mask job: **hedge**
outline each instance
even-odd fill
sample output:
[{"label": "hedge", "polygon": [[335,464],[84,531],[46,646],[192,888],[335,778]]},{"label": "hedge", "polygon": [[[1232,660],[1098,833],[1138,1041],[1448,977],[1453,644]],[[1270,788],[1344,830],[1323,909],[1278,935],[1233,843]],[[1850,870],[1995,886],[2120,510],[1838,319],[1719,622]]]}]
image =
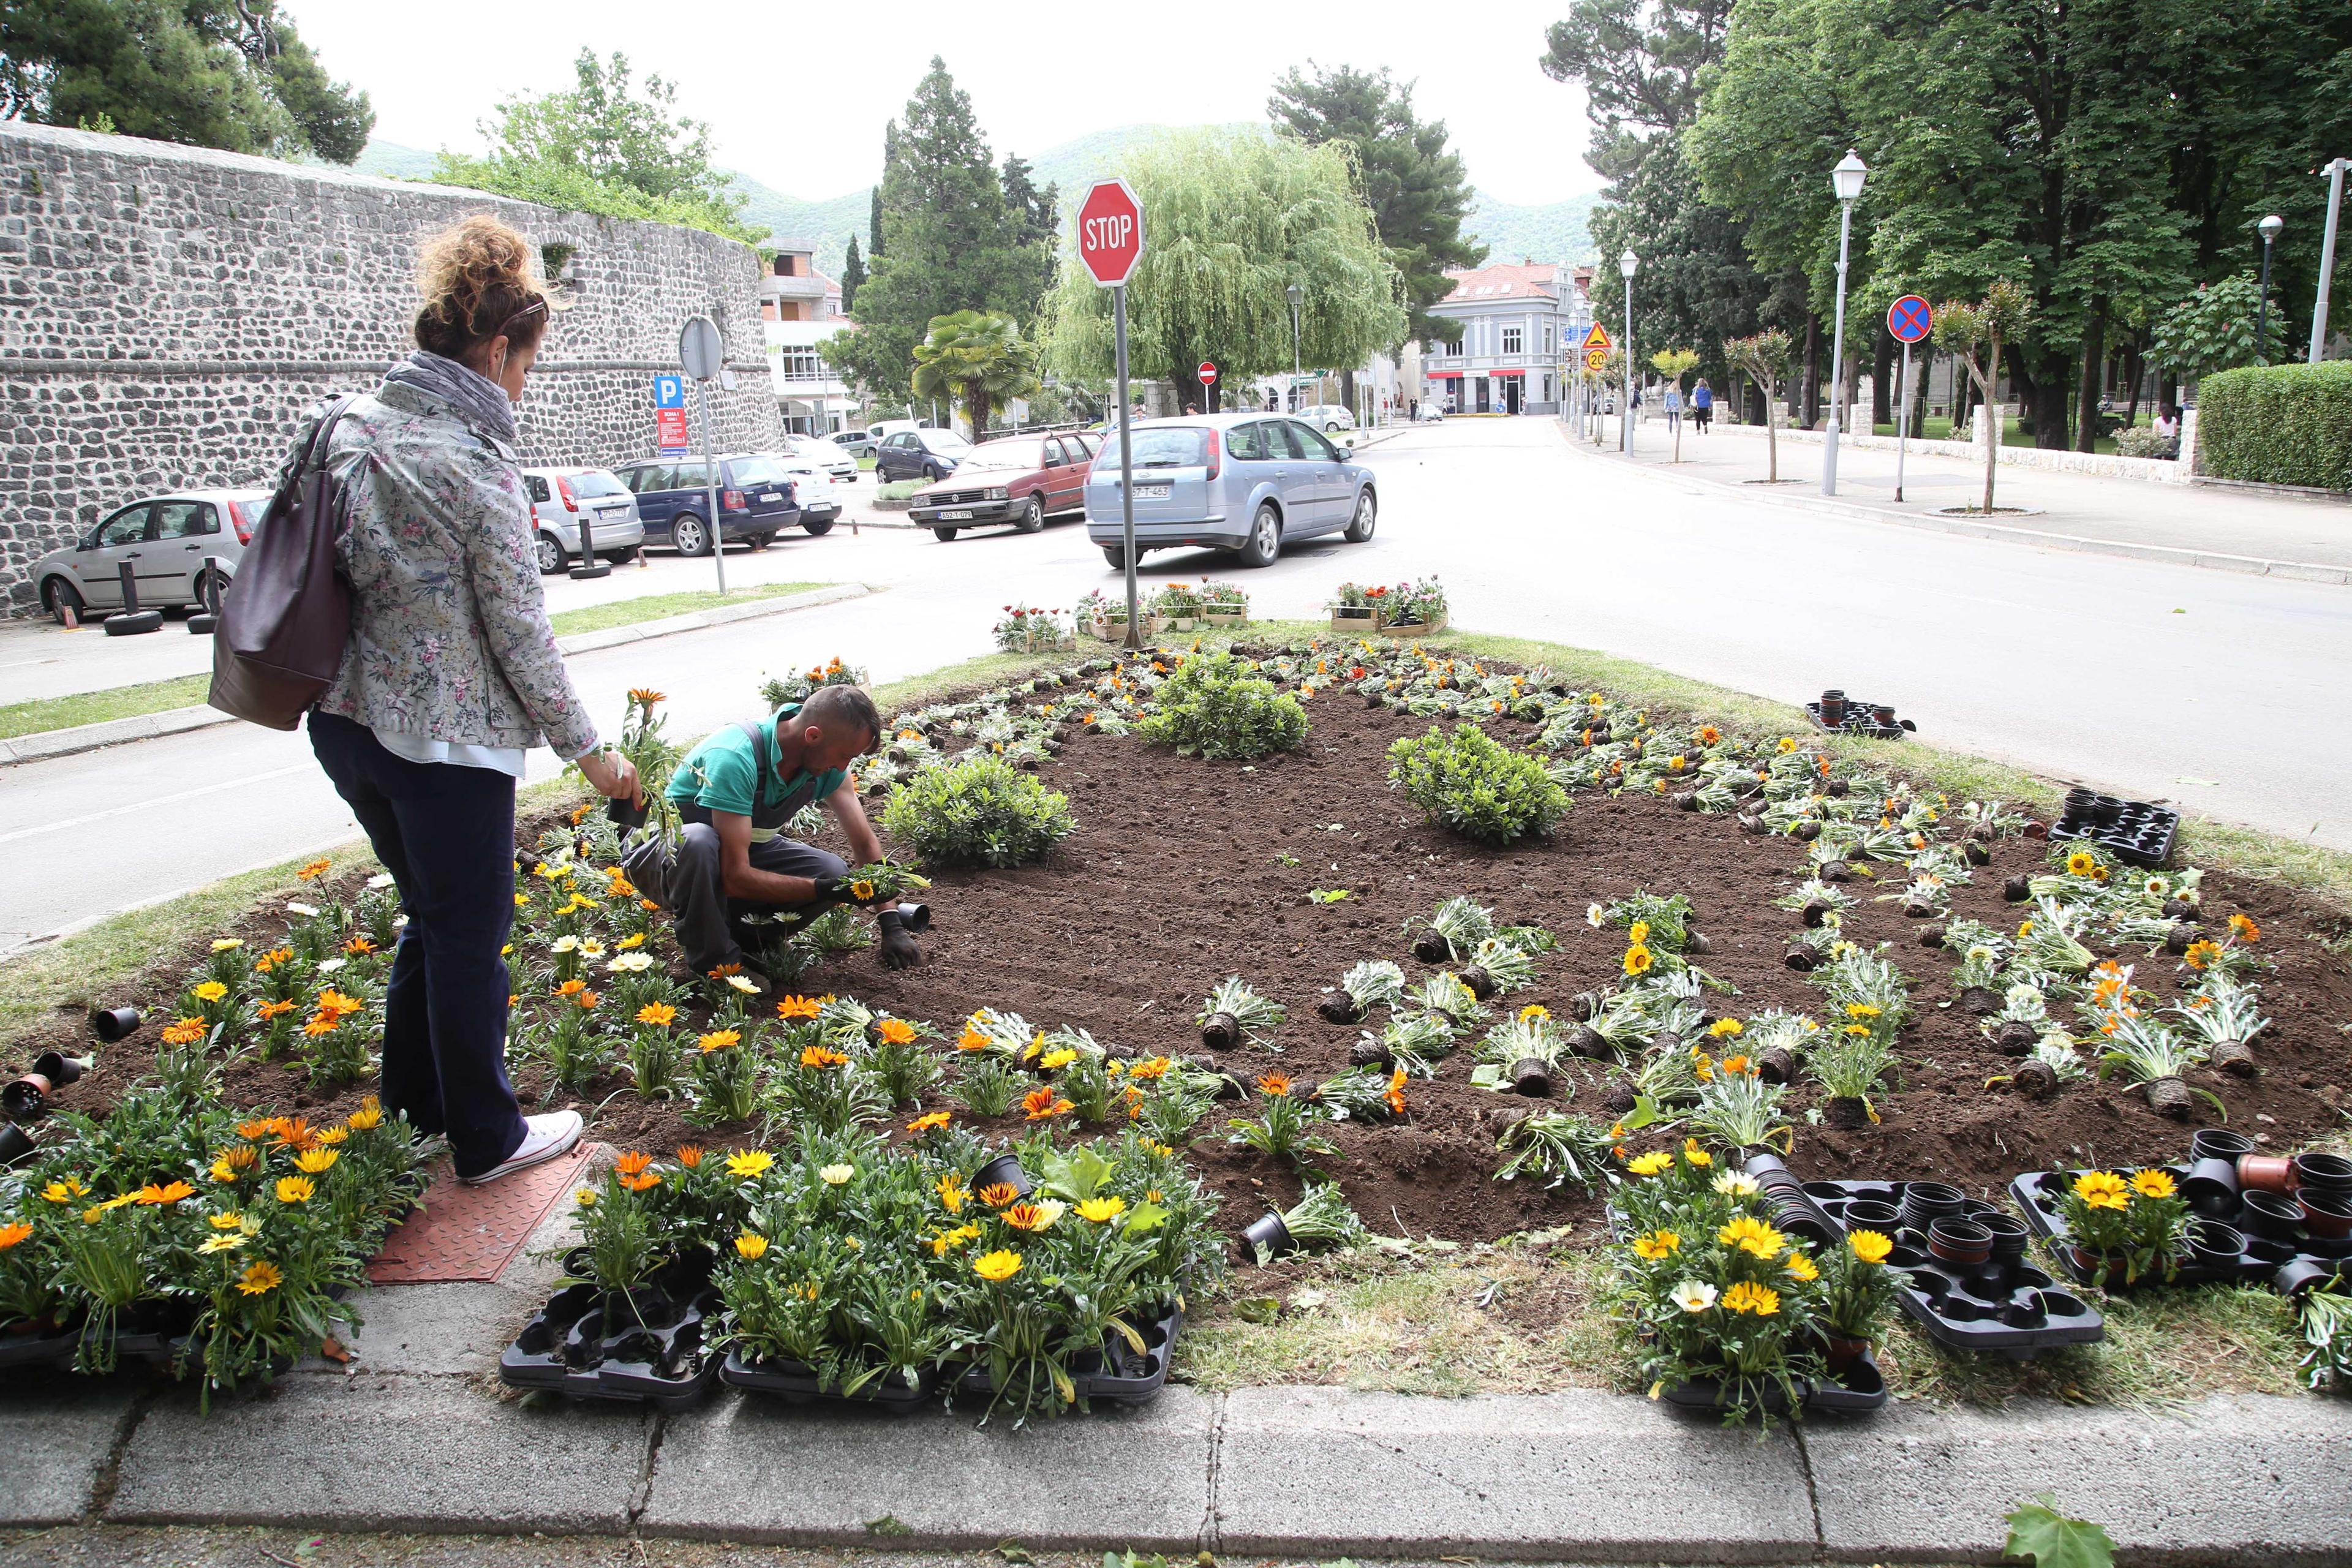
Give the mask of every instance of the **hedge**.
[{"label": "hedge", "polygon": [[2199,472],[2215,477],[2345,491],[2352,490],[2352,361],[2329,361],[2317,365],[2295,364],[2236,369],[2204,377],[2199,387]]}]

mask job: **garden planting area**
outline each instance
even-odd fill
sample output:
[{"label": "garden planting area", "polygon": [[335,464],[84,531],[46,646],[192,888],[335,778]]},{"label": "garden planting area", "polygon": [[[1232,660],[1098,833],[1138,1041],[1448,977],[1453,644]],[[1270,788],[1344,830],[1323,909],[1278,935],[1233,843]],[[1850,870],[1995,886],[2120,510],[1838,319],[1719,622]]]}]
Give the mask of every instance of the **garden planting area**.
[{"label": "garden planting area", "polygon": [[[2217,1278],[2265,1285],[2296,1259],[2315,1385],[2352,1357],[2335,1264],[2352,1252],[2352,1164],[2340,1160],[2352,972],[2286,890],[2179,864],[2146,868],[1998,801],[1950,797],[1906,780],[1900,744],[1832,747],[1820,731],[1727,733],[1701,714],[1650,712],[1563,678],[1377,634],[1263,643],[1244,628],[1208,647],[1074,649],[1037,679],[899,713],[857,781],[895,860],[856,875],[932,911],[919,968],[883,968],[858,912],[753,933],[775,994],[679,971],[664,920],[627,882],[601,809],[537,821],[520,836],[510,1064],[526,1106],[576,1104],[622,1161],[582,1194],[575,1284],[509,1353],[509,1382],[625,1397],[698,1397],[728,1350],[728,1380],[780,1393],[918,1402],[943,1388],[1023,1414],[1156,1391],[1186,1308],[1251,1285],[1273,1254],[1362,1246],[1370,1236],[1475,1244],[1536,1231],[1607,1254],[1605,1297],[1646,1383],[1738,1412],[1870,1406],[1870,1356],[1907,1290],[1941,1324],[2017,1328],[2028,1351],[2084,1337],[2103,1292]],[[92,1163],[100,1124],[50,1122],[1,1203],[1,1343],[78,1353],[108,1282],[77,1250],[119,1216],[80,1208],[186,1175],[189,1194],[127,1205],[149,1284],[102,1308],[236,1325],[285,1354],[318,1325],[249,1324],[271,1294],[245,1271],[282,1231],[276,1178],[368,1105],[368,1050],[398,921],[389,888],[327,883],[169,963],[147,1021],[55,1101],[88,1117],[173,1101],[232,1108],[143,1157]],[[372,1242],[408,1181],[404,1165],[353,1195],[336,1258]],[[648,692],[625,731],[643,768],[671,760]],[[233,1147],[251,1148],[266,1179],[211,1179]],[[769,697],[857,676],[835,661]],[[34,1048],[87,1050],[78,1019]],[[300,1131],[236,1121],[254,1108],[303,1120]],[[319,1266],[316,1301],[352,1268]]]}]

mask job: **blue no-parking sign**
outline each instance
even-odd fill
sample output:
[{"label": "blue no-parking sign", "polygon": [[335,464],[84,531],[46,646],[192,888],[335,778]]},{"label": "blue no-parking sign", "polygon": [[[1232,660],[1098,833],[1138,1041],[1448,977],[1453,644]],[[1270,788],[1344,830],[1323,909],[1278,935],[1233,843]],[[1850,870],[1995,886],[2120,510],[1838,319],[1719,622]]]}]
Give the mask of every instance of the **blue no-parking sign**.
[{"label": "blue no-parking sign", "polygon": [[684,376],[673,374],[666,374],[654,376],[655,406],[658,409],[682,409],[684,405]]},{"label": "blue no-parking sign", "polygon": [[1915,343],[1927,338],[1932,331],[1932,310],[1927,301],[1921,296],[1907,294],[1894,301],[1888,311],[1887,327],[1890,333],[1896,340],[1906,344]]}]

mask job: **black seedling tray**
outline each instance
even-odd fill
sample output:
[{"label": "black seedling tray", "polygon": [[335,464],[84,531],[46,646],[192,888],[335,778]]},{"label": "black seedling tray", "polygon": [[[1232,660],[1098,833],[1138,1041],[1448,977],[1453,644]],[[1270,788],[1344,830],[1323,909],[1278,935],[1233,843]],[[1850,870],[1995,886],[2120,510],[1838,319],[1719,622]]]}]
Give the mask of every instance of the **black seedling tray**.
[{"label": "black seedling tray", "polygon": [[69,1369],[82,1339],[79,1326],[47,1334],[15,1334],[0,1337],[0,1373],[45,1368]]},{"label": "black seedling tray", "polygon": [[[2053,1277],[2028,1260],[1969,1268],[1948,1263],[1929,1254],[1926,1235],[1900,1225],[1892,1230],[1888,1267],[1907,1273],[1909,1283],[1897,1297],[1906,1312],[1937,1342],[1950,1349],[1998,1352],[2014,1360],[2030,1360],[2043,1350],[2104,1340],[2104,1317],[2087,1300],[2058,1288]],[[1815,1210],[1843,1234],[1845,1205],[1861,1199],[1903,1207],[1905,1182],[1820,1181],[1803,1183],[1801,1190]],[[1970,1218],[2000,1212],[1992,1205],[1973,1199],[1964,1202],[1960,1214]]]},{"label": "black seedling tray", "polygon": [[555,1392],[569,1397],[646,1405],[667,1413],[679,1413],[701,1402],[718,1380],[720,1357],[705,1343],[706,1325],[719,1309],[719,1293],[706,1286],[649,1326],[614,1317],[619,1332],[601,1333],[601,1292],[593,1284],[577,1284],[560,1290],[529,1322],[500,1358],[500,1379],[510,1386]]},{"label": "black seedling tray", "polygon": [[[1865,1349],[1837,1380],[1796,1379],[1805,1414],[1866,1415],[1881,1409],[1888,1401],[1889,1392],[1873,1354]],[[1663,1399],[1677,1407],[1712,1412],[1722,1409],[1723,1394],[1718,1381],[1702,1378],[1664,1390]],[[1761,1404],[1768,1414],[1785,1415],[1788,1412],[1786,1395],[1776,1386],[1768,1389]]]},{"label": "black seedling tray", "polygon": [[2149,868],[2162,868],[2171,855],[2179,823],[2179,814],[2173,809],[2144,802],[2123,802],[2114,823],[2101,824],[2096,809],[2081,810],[2072,804],[2048,831],[2050,839],[2078,839],[2099,845],[2127,863]]},{"label": "black seedling tray", "polygon": [[[1165,1316],[1139,1328],[1146,1348],[1139,1358],[1124,1338],[1115,1333],[1107,1337],[1104,1350],[1077,1357],[1070,1370],[1078,1401],[1108,1400],[1130,1405],[1145,1405],[1157,1397],[1167,1381],[1174,1343],[1184,1316],[1181,1306],[1171,1307]],[[973,1365],[963,1372],[953,1385],[957,1393],[986,1398],[998,1392],[984,1365]]]},{"label": "black seedling tray", "polygon": [[1824,722],[1819,700],[1805,703],[1805,710],[1809,719],[1816,727],[1828,731],[1888,740],[1901,740],[1906,733],[1916,732],[1916,721],[1900,718],[1893,725],[1882,725],[1877,722],[1872,709],[1874,705],[1848,702],[1846,716],[1841,724],[1833,726]]},{"label": "black seedling tray", "polygon": [[782,1398],[795,1406],[821,1403],[872,1409],[900,1415],[912,1414],[929,1405],[941,1384],[941,1375],[937,1367],[926,1367],[915,1386],[878,1380],[855,1394],[845,1394],[824,1386],[816,1370],[803,1363],[786,1361],[747,1362],[738,1348],[728,1352],[719,1372],[720,1380],[730,1385]]},{"label": "black seedling tray", "polygon": [[[2234,1266],[2218,1267],[2183,1260],[2168,1281],[2141,1281],[2188,1285],[2271,1280],[2284,1265],[2304,1259],[2328,1266],[2352,1258],[2352,1240],[2316,1237],[2299,1226],[2293,1239],[2275,1239],[2254,1235],[2244,1222],[2243,1204],[2233,1200],[2227,1205],[2191,1206],[2198,1216],[2214,1218],[2239,1229],[2246,1243]],[[2095,1271],[2077,1266],[2068,1247],[2068,1229],[2057,1205],[2079,1171],[2026,1173],[2013,1179],[2010,1188],[2032,1228],[2049,1240],[2061,1266],[2073,1279],[2088,1283]],[[2164,1166],[2179,1183],[2186,1178],[2187,1165]],[[2110,1280],[2105,1289],[2120,1289],[2120,1282]]]}]

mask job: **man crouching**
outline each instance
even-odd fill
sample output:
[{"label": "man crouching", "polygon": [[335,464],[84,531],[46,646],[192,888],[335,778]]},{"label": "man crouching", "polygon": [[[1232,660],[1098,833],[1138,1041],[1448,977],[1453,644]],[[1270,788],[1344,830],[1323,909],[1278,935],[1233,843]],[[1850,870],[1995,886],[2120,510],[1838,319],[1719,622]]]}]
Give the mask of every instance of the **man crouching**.
[{"label": "man crouching", "polygon": [[[680,948],[698,974],[744,962],[736,923],[748,915],[790,911],[813,917],[835,903],[877,901],[856,898],[840,856],[781,837],[780,829],[806,806],[818,803],[836,820],[860,865],[883,860],[884,850],[854,791],[843,789],[851,763],[878,742],[880,720],[870,696],[854,686],[828,686],[761,721],[732,724],[706,737],[673,772],[666,793],[684,825],[669,880],[669,900]],[[895,903],[877,912],[879,960],[895,970],[919,963],[920,955]]]}]

